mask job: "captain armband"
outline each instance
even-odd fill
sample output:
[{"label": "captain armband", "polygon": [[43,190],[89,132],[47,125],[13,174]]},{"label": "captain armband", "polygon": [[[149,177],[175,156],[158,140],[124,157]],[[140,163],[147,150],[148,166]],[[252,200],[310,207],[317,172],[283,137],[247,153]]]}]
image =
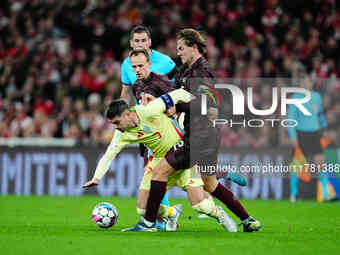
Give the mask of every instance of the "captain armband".
[{"label": "captain armband", "polygon": [[163,101],[166,107],[166,111],[167,110],[172,107],[174,106],[174,104],[173,100],[169,94],[165,94],[160,97]]}]

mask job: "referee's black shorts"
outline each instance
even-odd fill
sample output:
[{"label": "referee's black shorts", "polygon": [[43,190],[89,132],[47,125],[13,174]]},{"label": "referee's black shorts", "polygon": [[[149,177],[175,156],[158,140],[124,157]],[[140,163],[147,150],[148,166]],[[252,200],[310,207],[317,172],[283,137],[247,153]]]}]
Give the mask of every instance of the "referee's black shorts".
[{"label": "referee's black shorts", "polygon": [[302,152],[306,158],[309,158],[317,154],[322,154],[323,150],[320,142],[321,138],[321,132],[319,131],[313,132],[309,132],[297,131],[297,139],[300,149],[301,147]]}]

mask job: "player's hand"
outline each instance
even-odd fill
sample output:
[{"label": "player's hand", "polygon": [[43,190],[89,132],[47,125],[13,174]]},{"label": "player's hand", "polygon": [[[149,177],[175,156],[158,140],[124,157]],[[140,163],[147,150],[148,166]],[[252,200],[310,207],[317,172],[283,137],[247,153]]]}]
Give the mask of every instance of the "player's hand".
[{"label": "player's hand", "polygon": [[93,179],[89,181],[82,186],[82,188],[87,188],[98,185],[99,183],[99,179],[95,178],[93,178]]},{"label": "player's hand", "polygon": [[170,116],[174,116],[172,117],[176,116],[176,106],[174,106],[170,108],[167,110],[167,115]]},{"label": "player's hand", "polygon": [[144,105],[154,100],[156,98],[150,94],[146,93],[142,96],[142,100],[141,104]]}]

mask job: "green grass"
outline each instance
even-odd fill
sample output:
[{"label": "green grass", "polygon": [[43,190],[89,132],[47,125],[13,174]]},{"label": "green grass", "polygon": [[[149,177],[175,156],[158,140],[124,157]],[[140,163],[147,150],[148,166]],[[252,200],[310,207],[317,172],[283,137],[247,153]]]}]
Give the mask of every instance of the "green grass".
[{"label": "green grass", "polygon": [[[299,202],[292,204],[286,201],[241,201],[251,214],[263,223],[263,229],[256,233],[226,233],[213,219],[197,219],[197,215],[186,200],[171,200],[172,204],[180,202],[184,204],[184,212],[180,219],[180,227],[178,232],[134,233],[122,233],[121,229],[135,224],[138,218],[135,212],[136,199],[132,198],[74,197],[42,197],[2,196],[0,200],[0,251],[1,255],[18,254],[76,255],[89,254],[159,254],[163,255],[168,254],[178,255],[183,254],[275,254],[340,254],[340,203]],[[91,221],[90,216],[93,207],[100,201],[107,201],[112,203],[118,208],[119,214],[118,222],[112,229],[100,229]]]}]

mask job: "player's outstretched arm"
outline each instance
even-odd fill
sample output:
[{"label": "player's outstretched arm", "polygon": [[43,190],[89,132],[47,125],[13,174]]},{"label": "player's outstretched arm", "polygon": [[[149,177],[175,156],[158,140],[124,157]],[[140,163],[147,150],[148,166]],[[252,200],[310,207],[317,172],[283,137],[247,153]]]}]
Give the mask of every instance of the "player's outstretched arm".
[{"label": "player's outstretched arm", "polygon": [[111,142],[107,148],[107,150],[99,161],[94,174],[93,178],[82,186],[83,188],[87,188],[98,184],[101,178],[105,175],[109,168],[111,163],[119,152],[129,143],[121,139],[121,132],[115,132]]}]

